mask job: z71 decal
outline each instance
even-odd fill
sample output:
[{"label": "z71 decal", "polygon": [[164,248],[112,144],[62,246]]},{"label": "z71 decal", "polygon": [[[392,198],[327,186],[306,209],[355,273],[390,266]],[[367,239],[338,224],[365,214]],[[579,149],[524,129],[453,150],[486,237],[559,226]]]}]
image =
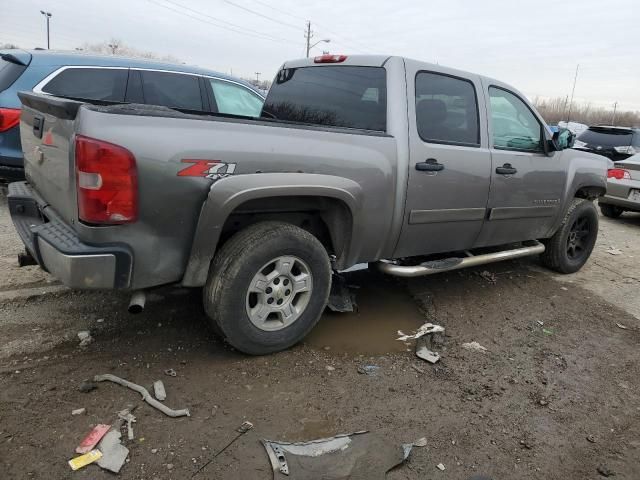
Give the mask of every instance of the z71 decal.
[{"label": "z71 decal", "polygon": [[228,163],[217,160],[187,159],[182,159],[180,163],[189,163],[190,165],[178,171],[177,175],[182,176],[203,177],[216,180],[232,175],[235,171],[236,165],[235,163]]}]

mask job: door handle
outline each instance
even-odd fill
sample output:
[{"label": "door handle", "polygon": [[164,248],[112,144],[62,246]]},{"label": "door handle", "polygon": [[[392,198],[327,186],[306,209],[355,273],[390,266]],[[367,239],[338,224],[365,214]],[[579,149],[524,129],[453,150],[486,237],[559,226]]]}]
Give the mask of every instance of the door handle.
[{"label": "door handle", "polygon": [[513,174],[517,173],[517,169],[513,167],[510,163],[506,163],[501,167],[497,167],[496,169],[496,173],[504,175]]},{"label": "door handle", "polygon": [[435,172],[440,171],[444,169],[444,165],[439,163],[436,159],[430,158],[425,161],[416,163],[415,166],[416,170],[421,171],[430,171]]}]

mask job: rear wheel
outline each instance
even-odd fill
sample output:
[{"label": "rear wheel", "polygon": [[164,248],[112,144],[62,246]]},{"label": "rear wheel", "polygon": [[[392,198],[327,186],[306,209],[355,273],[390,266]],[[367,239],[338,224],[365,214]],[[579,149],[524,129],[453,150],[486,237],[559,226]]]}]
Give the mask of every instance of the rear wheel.
[{"label": "rear wheel", "polygon": [[595,245],[598,231],[598,215],[595,207],[590,200],[575,198],[570,206],[560,227],[552,237],[545,241],[546,250],[541,256],[542,263],[546,266],[561,273],[573,273],[579,270],[587,261]]},{"label": "rear wheel", "polygon": [[327,302],[331,281],[331,269],[328,255],[322,244],[311,233],[292,225],[279,222],[263,222],[251,226],[241,231],[228,240],[213,260],[203,297],[205,310],[215,327],[232,346],[245,353],[256,355],[267,354],[288,348],[303,339],[318,321]]},{"label": "rear wheel", "polygon": [[605,217],[612,218],[618,218],[624,211],[622,208],[617,206],[603,203],[599,203],[600,210]]}]

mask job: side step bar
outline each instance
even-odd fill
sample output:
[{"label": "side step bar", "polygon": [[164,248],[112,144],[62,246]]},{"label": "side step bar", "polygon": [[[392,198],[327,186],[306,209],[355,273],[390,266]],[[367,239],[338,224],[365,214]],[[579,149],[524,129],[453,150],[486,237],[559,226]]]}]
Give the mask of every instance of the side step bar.
[{"label": "side step bar", "polygon": [[389,260],[382,260],[375,263],[375,265],[381,272],[392,275],[402,277],[414,277],[428,275],[470,267],[543,253],[546,247],[541,243],[537,241],[533,241],[528,245],[521,247],[503,251],[478,255],[469,254],[469,256],[464,258],[454,257],[438,260],[428,261],[418,265],[410,266],[399,265]]}]

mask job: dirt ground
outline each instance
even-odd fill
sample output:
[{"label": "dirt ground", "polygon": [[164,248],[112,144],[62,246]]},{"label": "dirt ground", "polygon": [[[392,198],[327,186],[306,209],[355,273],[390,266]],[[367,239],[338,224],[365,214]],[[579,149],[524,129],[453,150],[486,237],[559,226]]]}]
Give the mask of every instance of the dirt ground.
[{"label": "dirt ground", "polygon": [[[360,307],[358,314],[326,314],[307,340],[289,351],[265,357],[247,357],[234,351],[210,334],[197,292],[166,288],[153,293],[143,314],[132,316],[127,313],[125,294],[73,292],[63,288],[36,268],[18,269],[15,256],[21,247],[11,227],[3,198],[0,211],[0,478],[93,479],[115,478],[94,464],[74,473],[67,464],[79,442],[96,423],[114,423],[118,410],[135,405],[134,441],[123,440],[131,453],[118,479],[183,479],[191,476],[236,437],[235,429],[247,419],[255,428],[241,436],[194,478],[271,479],[271,469],[260,439],[303,441],[362,430],[383,434],[392,449],[425,436],[428,446],[414,449],[406,463],[388,473],[386,478],[462,480],[480,472],[497,479],[598,479],[607,468],[619,479],[638,480],[640,465],[640,215],[628,214],[614,221],[601,218],[600,238],[590,264],[578,274],[560,277],[538,266],[535,259],[489,265],[483,268],[403,281],[364,271],[347,275]],[[168,391],[167,406],[191,409],[189,417],[170,419],[143,402],[138,394],[115,384],[102,383],[90,394],[78,391],[81,381],[108,372],[151,388],[152,381],[162,378]],[[411,333],[426,320],[447,328],[437,343],[442,359],[435,367],[414,356],[413,345],[396,341],[398,329]],[[96,340],[85,348],[78,347],[77,331],[88,329]],[[476,341],[488,349],[485,353],[462,348],[462,343]],[[373,375],[358,373],[359,366],[379,366]],[[72,409],[86,408],[86,414],[71,416]],[[176,377],[164,375],[165,369],[175,369]],[[622,254],[606,253],[612,246]]]}]

